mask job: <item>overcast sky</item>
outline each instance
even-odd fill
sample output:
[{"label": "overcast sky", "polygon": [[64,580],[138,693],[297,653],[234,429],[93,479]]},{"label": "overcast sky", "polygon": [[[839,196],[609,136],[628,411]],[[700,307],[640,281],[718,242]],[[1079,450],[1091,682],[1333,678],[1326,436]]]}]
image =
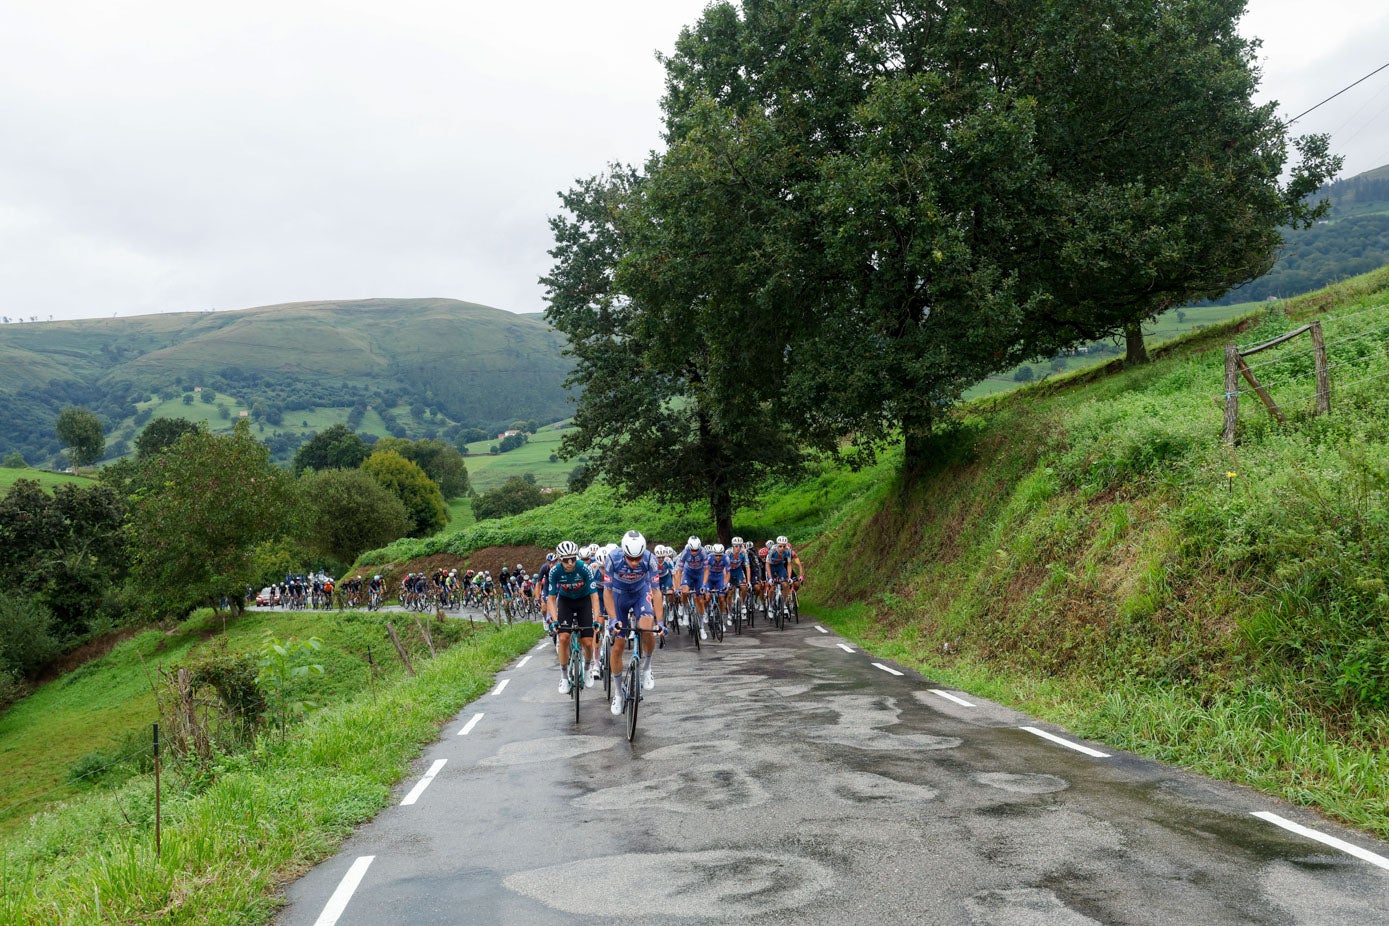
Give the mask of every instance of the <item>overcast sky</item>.
[{"label": "overcast sky", "polygon": [[[556,193],[614,161],[640,161],[658,142],[662,74],[653,52],[670,50],[681,26],[697,19],[705,0],[539,0],[519,5],[471,0],[292,0],[193,3],[157,0],[2,0],[0,24],[0,314],[71,318],[246,307],[291,301],[441,295],[526,313],[544,308],[537,278],[549,268],[547,217],[558,211]],[[1251,0],[1243,32],[1263,38],[1264,91],[1290,118],[1389,60],[1389,5],[1379,0]],[[1334,148],[1347,156],[1344,177],[1389,163],[1389,75],[1389,69],[1299,122],[1297,132],[1332,132]]]}]

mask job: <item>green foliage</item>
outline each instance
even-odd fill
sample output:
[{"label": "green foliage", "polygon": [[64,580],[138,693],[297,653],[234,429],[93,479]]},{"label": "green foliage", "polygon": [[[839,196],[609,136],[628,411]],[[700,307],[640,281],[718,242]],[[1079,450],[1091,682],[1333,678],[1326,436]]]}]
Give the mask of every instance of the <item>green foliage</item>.
[{"label": "green foliage", "polygon": [[374,451],[393,451],[418,465],[438,486],[445,499],[457,498],[468,494],[470,488],[468,472],[462,453],[456,448],[436,439],[408,440],[389,436],[377,442],[373,447]]},{"label": "green foliage", "polygon": [[472,501],[472,508],[475,518],[479,521],[513,515],[544,505],[554,500],[552,496],[544,493],[535,485],[533,476],[529,481],[523,477],[514,477],[498,488],[474,497]]},{"label": "green foliage", "polygon": [[523,446],[528,440],[528,435],[523,432],[519,432],[501,439],[497,446],[497,453],[505,453]]},{"label": "green foliage", "polygon": [[166,450],[141,463],[141,476],[131,520],[134,554],[134,577],[151,608],[160,613],[178,613],[199,603],[216,603],[223,594],[236,603],[255,578],[253,551],[257,544],[289,533],[296,499],[292,477],[269,462],[268,451],[251,437],[247,423],[241,422],[232,436],[224,437],[200,432],[186,434]]},{"label": "green foliage", "polygon": [[291,688],[295,680],[311,674],[323,675],[323,664],[303,662],[322,649],[322,640],[314,636],[304,641],[293,637],[282,640],[276,637],[272,631],[266,630],[260,646],[256,682],[264,697],[272,724],[283,731],[289,723],[300,720],[312,708],[317,706],[313,701],[292,695]]},{"label": "green foliage", "polygon": [[69,458],[75,471],[102,458],[106,444],[102,424],[95,414],[84,408],[69,406],[59,414],[55,427],[56,436],[68,447]]},{"label": "green foliage", "polygon": [[335,425],[316,435],[299,447],[295,455],[292,468],[297,475],[307,469],[321,470],[342,469],[354,469],[360,466],[371,452],[365,442],[345,424]]},{"label": "green foliage", "polygon": [[381,546],[407,534],[412,522],[403,502],[369,473],[362,470],[335,469],[314,472],[301,477],[301,500],[305,509],[306,537],[310,548],[341,563],[350,563],[363,551]]},{"label": "green foliage", "polygon": [[[62,650],[51,613],[37,600],[0,591],[0,676],[31,677]],[[0,695],[0,705],[6,702]]]},{"label": "green foliage", "polygon": [[2,464],[4,468],[13,469],[23,469],[27,468],[27,464],[22,453],[18,451],[14,451],[7,454],[6,455]]},{"label": "green foliage", "polygon": [[410,529],[408,533],[412,536],[427,536],[438,531],[448,522],[448,511],[439,488],[418,465],[393,450],[375,451],[362,465],[362,470],[395,495],[403,504],[410,518]]},{"label": "green foliage", "polygon": [[139,457],[147,457],[159,452],[175,442],[182,435],[199,430],[199,425],[186,419],[174,417],[175,418],[157,418],[150,422],[135,441],[136,452]]}]

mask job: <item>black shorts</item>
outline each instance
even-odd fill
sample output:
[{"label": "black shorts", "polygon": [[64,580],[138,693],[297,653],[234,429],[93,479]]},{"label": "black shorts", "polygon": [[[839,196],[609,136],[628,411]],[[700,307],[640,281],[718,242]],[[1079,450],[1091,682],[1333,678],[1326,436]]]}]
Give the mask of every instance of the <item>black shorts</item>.
[{"label": "black shorts", "polygon": [[592,607],[591,597],[573,598],[556,596],[556,608],[557,624],[561,626],[578,626],[580,637],[584,639],[591,639],[594,634]]}]

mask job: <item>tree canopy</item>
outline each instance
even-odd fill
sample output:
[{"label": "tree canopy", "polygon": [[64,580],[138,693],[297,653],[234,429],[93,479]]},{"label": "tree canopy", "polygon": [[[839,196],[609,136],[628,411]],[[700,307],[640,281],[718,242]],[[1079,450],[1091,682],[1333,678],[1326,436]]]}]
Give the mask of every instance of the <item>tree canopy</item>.
[{"label": "tree canopy", "polygon": [[344,424],[335,424],[300,446],[294,457],[292,468],[297,475],[307,469],[321,470],[336,469],[354,469],[360,466],[370,453],[370,449],[360,437]]},{"label": "tree canopy", "polygon": [[420,466],[392,450],[380,450],[372,453],[362,465],[361,469],[401,500],[410,518],[409,536],[423,537],[435,533],[447,524],[449,516],[440,488],[428,476]]},{"label": "tree canopy", "polygon": [[465,460],[457,448],[436,439],[411,440],[387,436],[372,447],[374,451],[391,450],[420,466],[437,485],[445,499],[460,497],[468,494],[470,486]]},{"label": "tree canopy", "polygon": [[61,411],[56,421],[55,430],[58,438],[68,449],[69,459],[75,471],[102,458],[105,448],[104,428],[97,416],[85,408],[69,406]]},{"label": "tree canopy", "polygon": [[314,472],[301,477],[301,496],[305,511],[305,532],[307,543],[313,552],[327,556],[342,564],[349,564],[363,551],[383,546],[405,535],[412,526],[411,518],[402,501],[367,472],[359,469],[349,470],[334,469]]},{"label": "tree canopy", "polygon": [[552,500],[552,496],[542,492],[533,482],[519,476],[508,479],[502,486],[474,497],[472,501],[472,509],[478,521],[518,514],[545,504]]},{"label": "tree canopy", "polygon": [[135,442],[137,456],[143,458],[159,452],[175,442],[179,437],[199,430],[199,425],[187,419],[179,417],[154,419],[144,428]]}]

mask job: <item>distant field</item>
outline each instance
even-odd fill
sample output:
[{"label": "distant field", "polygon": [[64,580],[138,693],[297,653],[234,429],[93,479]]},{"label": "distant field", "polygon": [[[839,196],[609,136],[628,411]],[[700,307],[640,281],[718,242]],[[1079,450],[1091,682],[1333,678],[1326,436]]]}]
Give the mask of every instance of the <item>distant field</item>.
[{"label": "distant field", "polygon": [[88,476],[78,476],[33,469],[16,469],[0,468],[0,493],[7,492],[19,479],[27,479],[36,481],[50,490],[61,484],[67,484],[92,485],[95,480]]},{"label": "distant field", "polygon": [[507,479],[529,473],[534,473],[538,486],[564,488],[569,474],[578,463],[574,461],[549,462],[550,454],[557,454],[564,431],[552,426],[541,427],[526,445],[503,454],[489,455],[487,450],[498,442],[494,440],[475,442],[468,445],[469,456],[466,461],[472,487],[480,493],[501,486]]}]

